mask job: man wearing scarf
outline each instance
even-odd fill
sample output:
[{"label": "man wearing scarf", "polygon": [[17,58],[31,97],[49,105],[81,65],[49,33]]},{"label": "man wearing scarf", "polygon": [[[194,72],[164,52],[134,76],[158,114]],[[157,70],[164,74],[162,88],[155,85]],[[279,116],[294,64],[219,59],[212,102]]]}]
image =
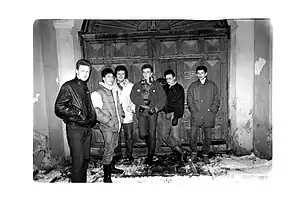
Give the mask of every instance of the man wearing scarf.
[{"label": "man wearing scarf", "polygon": [[158,81],[154,80],[153,72],[153,68],[150,64],[146,64],[141,67],[143,77],[141,81],[135,83],[130,94],[130,97],[133,103],[135,104],[138,121],[139,135],[141,139],[145,140],[148,148],[148,152],[146,162],[147,165],[152,165],[153,157],[155,153],[156,143],[156,129],[158,112],[163,108],[166,102],[166,95],[162,86]]}]

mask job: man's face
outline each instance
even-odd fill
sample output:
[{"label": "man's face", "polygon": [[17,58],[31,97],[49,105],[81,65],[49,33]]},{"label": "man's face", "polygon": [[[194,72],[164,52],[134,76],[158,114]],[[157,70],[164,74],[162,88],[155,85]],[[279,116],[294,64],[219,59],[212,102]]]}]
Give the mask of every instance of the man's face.
[{"label": "man's face", "polygon": [[173,85],[175,82],[175,76],[174,78],[172,74],[167,74],[165,77],[168,84],[169,85]]},{"label": "man's face", "polygon": [[117,72],[116,76],[118,81],[121,82],[123,82],[125,78],[125,71],[121,70],[122,71],[117,71]]},{"label": "man's face", "polygon": [[205,74],[204,70],[198,70],[196,74],[199,79],[201,80],[205,79],[206,75],[207,77],[207,71]]},{"label": "man's face", "polygon": [[147,69],[143,69],[142,74],[144,78],[144,79],[149,80],[149,79],[152,75],[154,73],[152,73],[150,68],[145,68]]},{"label": "man's face", "polygon": [[86,81],[89,77],[90,71],[90,67],[85,65],[79,65],[78,71],[77,69],[75,70],[77,78],[83,81]]},{"label": "man's face", "polygon": [[110,73],[106,74],[106,75],[103,79],[103,80],[106,85],[112,86],[114,82],[114,75]]}]

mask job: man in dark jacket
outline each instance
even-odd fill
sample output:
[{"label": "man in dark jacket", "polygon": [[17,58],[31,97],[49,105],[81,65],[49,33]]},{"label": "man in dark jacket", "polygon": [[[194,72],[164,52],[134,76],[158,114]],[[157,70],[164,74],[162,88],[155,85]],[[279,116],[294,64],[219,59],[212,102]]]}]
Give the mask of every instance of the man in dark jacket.
[{"label": "man in dark jacket", "polygon": [[196,69],[196,73],[198,77],[198,80],[192,83],[189,87],[187,93],[187,99],[188,107],[191,113],[191,129],[190,142],[192,153],[192,158],[195,158],[197,154],[197,135],[196,135],[198,126],[203,129],[204,135],[204,139],[202,148],[202,152],[203,158],[205,163],[209,163],[208,156],[209,151],[211,142],[212,129],[215,125],[215,117],[220,105],[220,101],[217,87],[215,83],[207,79],[207,68],[204,66],[198,66]]},{"label": "man in dark jacket", "polygon": [[91,64],[88,60],[80,59],[76,64],[76,77],[73,79],[63,84],[60,90],[55,103],[55,114],[60,118],[66,123],[66,130],[68,143],[72,159],[72,172],[71,178],[72,182],[86,182],[86,175],[87,171],[90,152],[90,142],[92,130],[91,128],[95,125],[96,121],[96,115],[91,100],[90,93],[88,89],[87,84],[90,75],[91,69]]},{"label": "man in dark jacket", "polygon": [[180,142],[180,134],[179,129],[180,119],[182,118],[184,111],[184,88],[176,80],[175,72],[171,69],[167,69],[164,73],[165,78],[167,82],[167,84],[163,86],[166,93],[167,98],[167,102],[163,109],[163,127],[161,136],[163,141],[175,152],[176,152],[178,156],[180,161],[183,162],[186,154],[186,150],[181,147]]},{"label": "man in dark jacket", "polygon": [[143,77],[142,80],[134,84],[130,94],[131,101],[135,104],[136,114],[138,119],[139,135],[141,139],[145,139],[145,141],[148,147],[148,156],[147,154],[146,164],[152,165],[153,157],[155,153],[156,143],[156,133],[157,115],[158,111],[162,110],[166,102],[166,95],[164,90],[160,83],[154,80],[153,73],[153,68],[150,64],[146,64],[141,67]]}]

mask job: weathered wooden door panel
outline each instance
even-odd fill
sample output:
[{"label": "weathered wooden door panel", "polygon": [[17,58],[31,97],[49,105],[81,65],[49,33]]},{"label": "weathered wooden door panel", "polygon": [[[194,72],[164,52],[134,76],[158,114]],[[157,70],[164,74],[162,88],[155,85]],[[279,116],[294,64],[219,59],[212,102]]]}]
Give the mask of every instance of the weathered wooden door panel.
[{"label": "weathered wooden door panel", "polygon": [[125,40],[124,42],[120,42],[116,43],[115,42],[110,44],[110,52],[109,57],[117,57],[115,58],[122,57],[127,57],[128,53],[128,46]]},{"label": "weathered wooden door panel", "polygon": [[177,45],[178,47],[177,41],[175,40],[156,40],[155,45],[154,47],[156,52],[157,58],[161,57],[165,57],[178,54]]},{"label": "weathered wooden door panel", "polygon": [[[117,65],[121,64],[126,66],[129,72],[129,80],[134,83],[142,79],[141,68],[143,64],[149,63],[154,66],[155,76],[158,78],[163,77],[165,69],[173,69],[177,75],[177,80],[184,88],[186,94],[188,88],[193,81],[197,80],[195,69],[198,65],[203,64],[208,67],[208,78],[214,81],[218,88],[221,100],[221,105],[216,117],[216,124],[212,136],[213,140],[227,140],[227,134],[228,107],[227,102],[227,49],[227,39],[225,36],[211,37],[212,38],[195,36],[191,37],[186,36],[181,38],[180,37],[160,38],[151,37],[145,38],[136,38],[117,40],[115,39],[84,43],[85,53],[85,57],[90,60],[93,64],[94,69],[91,76],[89,84],[89,89],[93,92],[100,80],[100,74],[102,67],[111,67],[113,70]],[[185,110],[184,115],[180,123],[180,135],[182,143],[189,143],[189,137],[191,129],[190,124],[190,113],[187,108],[185,94]],[[144,144],[144,141],[140,140],[139,136],[137,120],[134,115],[134,144]],[[94,144],[96,140],[96,146],[103,145],[102,135],[96,129],[94,136]],[[162,126],[161,116],[159,115],[158,119],[157,134],[158,140],[160,135]],[[198,131],[198,141],[201,142],[203,137],[200,128]],[[122,137],[122,143],[124,146],[124,137]],[[123,135],[123,131],[120,133]]]},{"label": "weathered wooden door panel", "polygon": [[196,55],[200,52],[199,47],[199,41],[196,39],[189,39],[191,40],[186,39],[184,40],[182,40],[181,45],[180,44],[181,49],[180,53],[184,55]]},{"label": "weathered wooden door panel", "polygon": [[163,78],[164,76],[164,72],[168,69],[172,69],[176,74],[177,72],[177,63],[175,59],[158,59],[155,61],[156,65],[155,74],[156,78]]},{"label": "weathered wooden door panel", "polygon": [[97,42],[86,42],[85,45],[85,51],[87,56],[87,60],[88,58],[89,60],[97,57],[106,57],[107,55],[106,49],[107,43],[105,42],[101,43]]},{"label": "weathered wooden door panel", "polygon": [[134,56],[143,57],[149,57],[148,45],[147,41],[136,41],[134,42],[129,42],[128,45],[128,53],[129,51],[128,56],[131,57],[136,57]]}]

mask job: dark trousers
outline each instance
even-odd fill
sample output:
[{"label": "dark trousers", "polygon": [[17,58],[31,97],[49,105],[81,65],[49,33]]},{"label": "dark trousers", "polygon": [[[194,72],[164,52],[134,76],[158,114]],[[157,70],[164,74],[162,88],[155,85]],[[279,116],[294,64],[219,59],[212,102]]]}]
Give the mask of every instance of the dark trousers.
[{"label": "dark trousers", "polygon": [[209,153],[211,141],[212,133],[212,128],[209,128],[201,126],[193,126],[191,127],[190,142],[190,147],[192,151],[193,152],[197,152],[197,129],[201,127],[204,134],[203,144],[202,149],[202,154],[207,155]]},{"label": "dark trousers", "polygon": [[104,151],[103,155],[102,164],[107,165],[109,165],[110,164],[112,160],[114,155],[115,149],[118,145],[119,132],[112,132],[111,130],[107,129],[105,130],[101,130],[102,134],[103,134],[104,142]]},{"label": "dark trousers", "polygon": [[126,148],[126,155],[129,156],[127,157],[132,156],[133,150],[133,123],[127,123],[122,125],[123,127],[125,140]]},{"label": "dark trousers", "polygon": [[165,114],[163,111],[163,126],[161,134],[161,139],[172,149],[176,146],[180,145],[179,128],[180,122],[180,120],[176,126],[172,126],[172,121],[174,114],[172,113]]},{"label": "dark trousers", "polygon": [[[133,122],[131,123],[126,123],[122,124],[122,129],[123,127],[125,141],[126,149],[126,155],[127,157],[132,156],[133,150]],[[122,156],[121,143],[121,132],[119,135],[118,145],[115,149],[115,154],[118,156]]]},{"label": "dark trousers", "polygon": [[157,117],[157,113],[155,113],[152,115],[149,114],[147,109],[143,110],[145,111],[139,112],[138,122],[139,132],[139,137],[145,141],[148,147],[148,152],[155,152],[156,144],[156,133]]},{"label": "dark trousers", "polygon": [[71,178],[72,182],[86,182],[87,174],[87,170],[89,161],[90,151],[90,146],[92,129],[90,128],[81,127],[67,124],[66,128],[68,145],[69,145],[70,149],[70,153],[72,158],[72,163]]}]

